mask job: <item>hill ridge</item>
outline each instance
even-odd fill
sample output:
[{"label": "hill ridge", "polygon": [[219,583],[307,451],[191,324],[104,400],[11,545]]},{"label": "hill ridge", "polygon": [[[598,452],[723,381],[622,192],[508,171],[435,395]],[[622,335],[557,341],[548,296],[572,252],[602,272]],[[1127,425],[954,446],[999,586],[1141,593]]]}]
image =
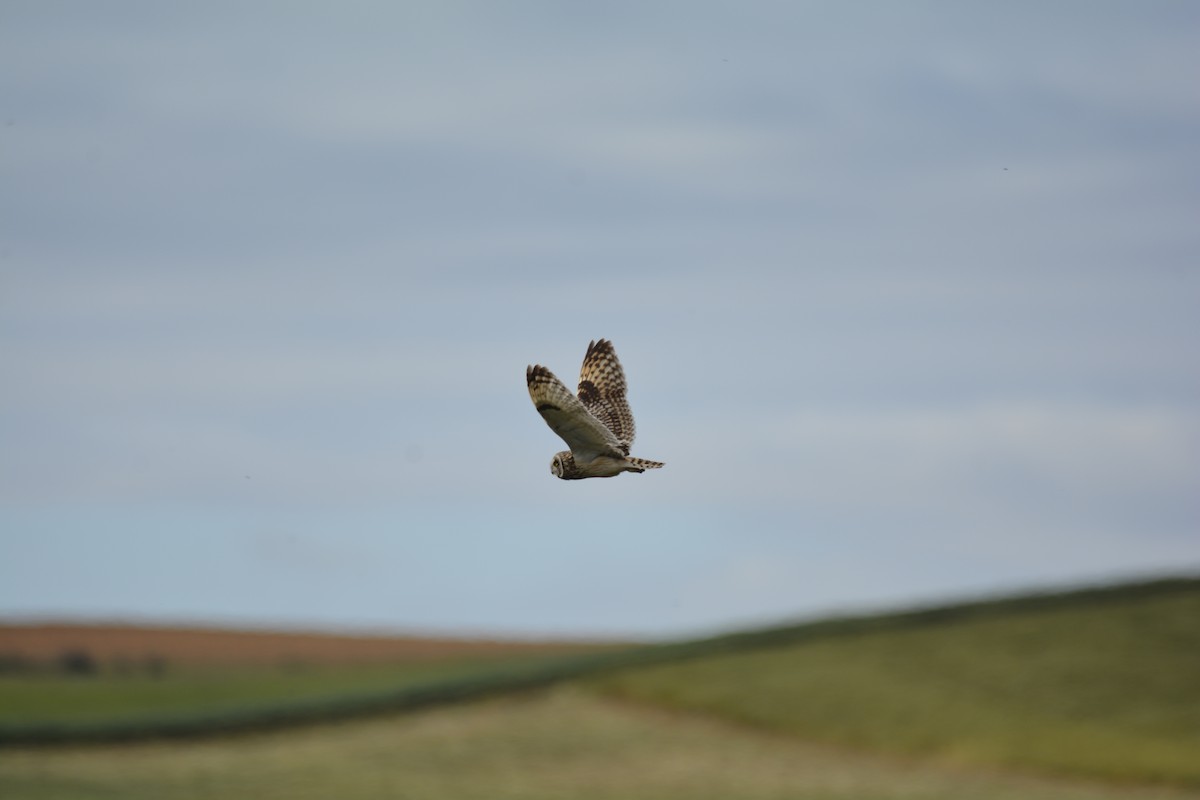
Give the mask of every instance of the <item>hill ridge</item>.
[{"label": "hill ridge", "polygon": [[207,736],[275,728],[411,710],[546,687],[563,682],[620,671],[835,638],[950,624],[992,617],[1116,603],[1200,591],[1200,576],[1174,576],[1126,583],[978,599],[958,603],[911,608],[889,613],[841,616],[735,632],[705,638],[540,659],[534,663],[498,664],[450,679],[436,679],[390,689],[260,705],[216,713],[197,712],[172,716],[145,716],[89,722],[55,722],[0,725],[0,746]]}]

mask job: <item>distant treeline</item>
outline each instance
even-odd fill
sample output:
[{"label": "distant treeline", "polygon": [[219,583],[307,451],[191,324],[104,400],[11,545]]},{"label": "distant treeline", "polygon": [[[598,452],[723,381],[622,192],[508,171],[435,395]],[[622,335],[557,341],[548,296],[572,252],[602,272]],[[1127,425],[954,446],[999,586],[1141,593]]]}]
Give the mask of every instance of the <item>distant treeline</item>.
[{"label": "distant treeline", "polygon": [[0,652],[0,675],[40,675],[53,674],[85,678],[104,674],[159,677],[165,674],[169,662],[158,654],[149,654],[140,658],[120,657],[104,662],[96,658],[85,648],[67,648],[51,660],[35,659],[22,654]]}]

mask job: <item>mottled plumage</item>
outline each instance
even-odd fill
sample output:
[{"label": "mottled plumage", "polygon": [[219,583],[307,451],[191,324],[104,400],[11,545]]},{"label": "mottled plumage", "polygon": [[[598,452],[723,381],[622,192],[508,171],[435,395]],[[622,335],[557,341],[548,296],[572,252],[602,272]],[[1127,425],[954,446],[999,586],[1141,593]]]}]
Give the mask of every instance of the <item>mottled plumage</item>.
[{"label": "mottled plumage", "polygon": [[603,423],[615,436],[621,444],[624,454],[628,456],[635,433],[634,419],[626,398],[627,387],[624,372],[610,341],[603,339],[590,344],[582,364],[577,395],[589,412]]},{"label": "mottled plumage", "polygon": [[563,480],[614,476],[624,471],[637,472],[663,467],[662,463],[628,456],[635,434],[634,420],[627,401],[625,375],[611,342],[603,339],[590,343],[582,365],[577,397],[551,371],[540,365],[527,367],[527,385],[534,405],[550,427],[568,444],[570,450],[557,453],[551,465],[552,473]]}]

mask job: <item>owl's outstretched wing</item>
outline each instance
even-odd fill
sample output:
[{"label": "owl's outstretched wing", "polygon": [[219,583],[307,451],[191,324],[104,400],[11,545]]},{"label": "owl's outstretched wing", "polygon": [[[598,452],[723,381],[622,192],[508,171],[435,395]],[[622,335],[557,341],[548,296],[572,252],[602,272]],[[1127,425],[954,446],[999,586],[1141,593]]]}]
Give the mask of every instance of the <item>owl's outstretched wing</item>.
[{"label": "owl's outstretched wing", "polygon": [[527,383],[530,396],[537,410],[552,430],[566,442],[578,462],[588,462],[601,455],[623,458],[626,454],[620,442],[611,430],[591,413],[579,399],[548,369],[540,365],[527,367]]},{"label": "owl's outstretched wing", "polygon": [[635,434],[635,422],[626,397],[627,386],[624,372],[610,340],[602,339],[590,343],[581,368],[578,397],[588,411],[611,431],[619,443],[624,454],[628,456]]}]

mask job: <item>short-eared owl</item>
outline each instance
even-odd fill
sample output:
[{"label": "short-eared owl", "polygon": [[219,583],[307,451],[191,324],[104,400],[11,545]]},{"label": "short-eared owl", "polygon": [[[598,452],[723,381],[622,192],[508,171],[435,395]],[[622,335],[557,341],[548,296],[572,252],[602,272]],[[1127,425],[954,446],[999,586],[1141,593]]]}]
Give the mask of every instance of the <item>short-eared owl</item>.
[{"label": "short-eared owl", "polygon": [[626,382],[623,370],[610,341],[601,339],[590,343],[582,365],[577,397],[545,366],[535,365],[527,367],[527,385],[533,403],[552,430],[566,442],[571,449],[556,454],[551,465],[551,473],[564,480],[614,476],[625,471],[640,473],[648,469],[662,468],[663,463],[629,456],[635,431],[634,420],[626,399]]}]

